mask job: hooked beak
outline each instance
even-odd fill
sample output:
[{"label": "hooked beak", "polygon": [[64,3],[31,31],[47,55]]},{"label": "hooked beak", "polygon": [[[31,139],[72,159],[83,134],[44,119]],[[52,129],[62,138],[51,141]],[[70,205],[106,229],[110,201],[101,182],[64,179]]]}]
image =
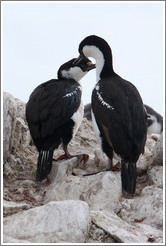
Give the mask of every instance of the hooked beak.
[{"label": "hooked beak", "polygon": [[97,67],[95,66],[97,65],[93,64],[91,61],[86,63],[87,67],[86,70],[89,71]]},{"label": "hooked beak", "polygon": [[82,63],[83,64],[85,64],[86,61],[86,65],[83,66],[85,67],[82,67],[83,70],[88,72],[89,71],[97,67],[95,66],[97,65],[93,64],[82,52],[82,55],[81,53],[77,59],[76,57],[76,59],[73,63],[74,66],[78,66]]}]

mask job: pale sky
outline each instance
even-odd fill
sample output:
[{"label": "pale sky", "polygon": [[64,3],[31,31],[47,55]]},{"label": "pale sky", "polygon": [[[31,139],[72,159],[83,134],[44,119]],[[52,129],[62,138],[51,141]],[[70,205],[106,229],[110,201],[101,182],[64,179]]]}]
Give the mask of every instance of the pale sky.
[{"label": "pale sky", "polygon": [[[27,102],[32,91],[40,84],[53,78],[57,78],[57,72],[59,67],[67,61],[79,55],[78,50],[79,43],[87,36],[94,34],[104,38],[109,44],[112,50],[114,71],[122,77],[135,85],[140,93],[144,103],[150,106],[159,113],[163,115],[164,85],[164,26],[164,1],[132,2],[112,2],[114,1],[106,2],[102,1],[96,2],[41,2],[29,1],[9,2],[1,1],[2,5],[2,75],[2,81],[3,91],[6,91],[25,102]],[[88,73],[82,80],[83,92],[82,96],[84,104],[89,103],[91,99],[91,94],[96,82],[96,73],[94,69]]]}]

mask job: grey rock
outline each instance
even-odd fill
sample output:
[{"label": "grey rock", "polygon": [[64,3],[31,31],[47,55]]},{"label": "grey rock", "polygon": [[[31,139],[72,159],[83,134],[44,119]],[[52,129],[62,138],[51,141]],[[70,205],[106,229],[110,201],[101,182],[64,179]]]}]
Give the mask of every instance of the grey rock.
[{"label": "grey rock", "polygon": [[85,242],[89,232],[90,224],[89,210],[88,206],[85,202],[79,201],[73,201],[71,200],[69,201],[51,202],[46,205],[39,207],[30,209],[24,212],[20,212],[16,215],[12,215],[4,219],[4,241],[8,243],[12,243],[9,241],[9,235],[12,239],[19,240],[24,240],[33,243],[61,243],[65,242],[72,243],[83,243]]},{"label": "grey rock", "polygon": [[121,196],[121,184],[120,173],[108,172],[98,173],[100,174],[84,177],[71,175],[72,169],[77,165],[77,160],[75,157],[75,160],[71,160],[60,163],[54,163],[51,171],[50,178],[54,176],[53,181],[50,186],[46,188],[45,203],[50,201],[54,201],[74,199],[80,199],[88,203],[91,210],[100,210],[102,209],[115,210]]},{"label": "grey rock", "polygon": [[160,242],[161,244],[162,240],[163,232],[150,226],[144,225],[144,226],[140,223],[130,224],[126,222],[120,218],[115,214],[109,211],[106,211],[102,210],[104,211],[90,211],[91,220],[99,227],[101,228],[109,234],[116,242],[117,243],[148,243],[148,238],[150,237],[155,238],[155,242]]},{"label": "grey rock", "polygon": [[151,166],[159,165],[163,165],[163,132],[157,142],[152,151],[153,155]]},{"label": "grey rock", "polygon": [[[163,189],[159,188],[154,185],[155,186],[146,186],[142,191],[142,193],[140,197],[136,197],[132,199],[123,199],[123,203],[121,203],[121,211],[119,214],[121,218],[129,223],[133,222],[136,219],[141,220],[139,219],[145,218],[143,222],[145,224],[150,225],[157,228],[162,229],[163,225]],[[123,204],[127,203],[125,206]]]},{"label": "grey rock", "polygon": [[104,230],[93,223],[91,223],[91,225],[89,233],[89,237],[86,243],[116,243],[116,241],[105,231]]},{"label": "grey rock", "polygon": [[[16,99],[8,93],[4,92],[3,97],[3,153],[4,177],[10,180],[10,181],[14,180],[19,177],[21,170],[25,175],[25,170],[30,168],[32,171],[37,155],[37,153],[34,146],[32,146],[32,140],[30,135],[25,117],[25,103],[18,99]],[[28,165],[31,164],[31,168],[30,165]]]},{"label": "grey rock", "polygon": [[13,133],[14,124],[14,120],[16,116],[16,111],[17,105],[14,98],[8,93],[4,93],[3,96],[3,154],[3,159],[4,163],[6,162],[8,157],[12,150],[11,145],[11,141],[12,141],[11,137],[12,131]]},{"label": "grey rock", "polygon": [[155,185],[160,188],[163,188],[163,167],[161,166],[153,166],[153,168],[149,169],[147,175],[148,175],[149,183],[153,185]]},{"label": "grey rock", "polygon": [[4,201],[3,204],[3,212],[5,216],[11,215],[23,210],[28,209],[31,207],[27,204],[25,203],[18,203],[14,202]]}]

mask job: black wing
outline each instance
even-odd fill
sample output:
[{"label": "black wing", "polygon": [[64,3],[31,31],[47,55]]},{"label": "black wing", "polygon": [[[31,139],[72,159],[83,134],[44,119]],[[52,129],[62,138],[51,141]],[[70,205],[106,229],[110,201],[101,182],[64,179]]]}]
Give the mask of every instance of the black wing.
[{"label": "black wing", "polygon": [[55,129],[66,123],[78,109],[81,101],[81,92],[80,85],[76,81],[72,80],[56,80],[54,79],[49,81],[38,86],[32,93],[26,106],[26,118],[30,129],[31,135],[35,139],[39,138],[43,138],[52,135]]},{"label": "black wing", "polygon": [[124,80],[117,75],[111,79],[105,80],[102,84],[102,81],[99,81],[98,86],[93,90],[92,97],[92,107],[95,117],[98,126],[101,133],[117,154],[128,157],[129,159],[138,158],[139,154],[143,152],[146,139],[146,133],[147,129],[146,116],[143,105],[142,100],[136,88],[129,82]]}]

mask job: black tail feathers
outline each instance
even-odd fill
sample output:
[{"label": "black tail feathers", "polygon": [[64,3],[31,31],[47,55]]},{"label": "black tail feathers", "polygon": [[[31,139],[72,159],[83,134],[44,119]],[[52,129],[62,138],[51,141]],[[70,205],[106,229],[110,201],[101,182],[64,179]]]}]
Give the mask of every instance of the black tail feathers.
[{"label": "black tail feathers", "polygon": [[36,181],[41,181],[46,178],[49,173],[50,173],[52,166],[53,151],[48,151],[50,150],[46,151],[43,150],[39,152],[38,160],[37,165],[36,177]]},{"label": "black tail feathers", "polygon": [[136,168],[136,162],[126,162],[122,161],[121,164],[121,173],[122,187],[128,194],[133,195],[134,195],[136,187],[136,175],[137,177]]}]

